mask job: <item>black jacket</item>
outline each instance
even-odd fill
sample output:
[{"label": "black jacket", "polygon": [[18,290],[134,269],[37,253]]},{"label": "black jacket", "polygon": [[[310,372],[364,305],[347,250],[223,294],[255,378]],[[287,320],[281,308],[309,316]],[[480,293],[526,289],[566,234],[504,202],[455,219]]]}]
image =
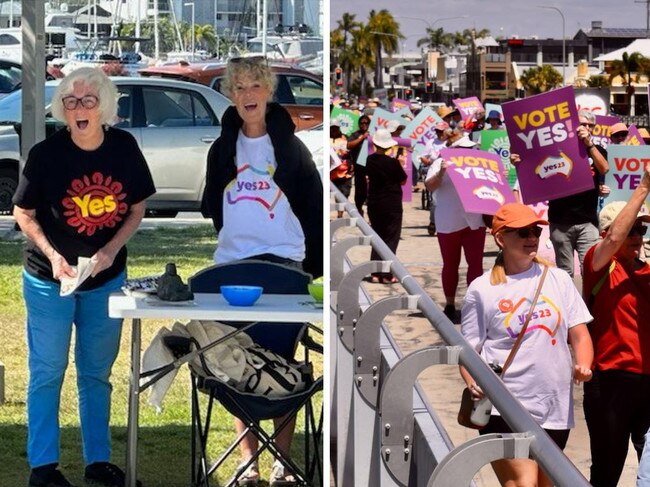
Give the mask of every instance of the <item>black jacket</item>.
[{"label": "black jacket", "polygon": [[[273,179],[288,199],[291,209],[300,222],[305,238],[306,256],[303,266],[304,270],[316,277],[323,275],[323,189],[322,182],[309,150],[294,134],[295,127],[288,112],[277,103],[268,103],[266,118],[267,129],[274,149],[277,166]],[[223,224],[223,193],[228,183],[236,178],[236,166],[235,157],[237,136],[243,123],[234,106],[230,106],[223,115],[221,136],[214,142],[208,154],[206,184],[203,200],[203,213],[212,218],[215,229],[219,232]]]}]

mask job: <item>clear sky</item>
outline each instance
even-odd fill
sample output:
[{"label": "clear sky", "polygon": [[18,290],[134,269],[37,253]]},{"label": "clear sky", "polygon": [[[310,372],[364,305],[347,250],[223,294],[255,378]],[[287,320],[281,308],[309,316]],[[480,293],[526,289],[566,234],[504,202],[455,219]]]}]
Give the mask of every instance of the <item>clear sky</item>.
[{"label": "clear sky", "polygon": [[[580,28],[589,31],[592,21],[603,21],[603,27],[623,27],[646,28],[647,5],[641,0],[559,0],[552,2],[544,0],[343,0],[330,0],[331,29],[335,28],[343,13],[356,14],[356,21],[367,22],[370,10],[388,9],[400,24],[401,31],[407,38],[404,42],[407,50],[414,50],[417,40],[425,35],[426,26],[435,24],[435,28],[443,27],[445,31],[461,31],[466,28],[489,29],[492,35],[528,37],[536,35],[542,38],[562,39],[562,19],[559,12],[549,9],[542,9],[536,6],[543,5],[556,7],[564,14],[566,39],[573,38]],[[438,20],[465,15],[466,19]],[[409,19],[403,17],[413,17],[417,19]]]}]

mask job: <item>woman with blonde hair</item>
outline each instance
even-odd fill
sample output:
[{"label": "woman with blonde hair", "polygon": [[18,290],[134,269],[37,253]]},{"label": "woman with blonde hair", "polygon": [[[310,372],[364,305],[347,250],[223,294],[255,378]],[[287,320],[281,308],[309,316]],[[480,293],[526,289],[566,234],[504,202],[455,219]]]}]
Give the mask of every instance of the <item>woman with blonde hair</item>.
[{"label": "woman with blonde hair", "polygon": [[[536,215],[532,209],[520,203],[511,203],[500,207],[493,219],[492,234],[501,250],[493,268],[478,278],[469,286],[462,310],[461,334],[488,363],[504,366],[512,348],[523,329],[519,348],[502,378],[506,386],[562,450],[566,446],[570,428],[574,427],[572,384],[590,380],[593,349],[591,340],[586,324],[592,317],[568,274],[537,257],[541,226],[549,223]],[[552,486],[552,482],[532,459],[512,459],[492,462],[493,469],[503,486],[521,485]],[[494,407],[488,422],[480,434],[512,432]],[[461,366],[461,374],[475,401],[484,398],[483,392],[466,370]],[[574,349],[576,360],[573,364],[567,341]],[[528,315],[530,320],[524,330]]]},{"label": "woman with blonde hair", "polygon": [[[264,260],[297,268],[318,277],[323,275],[323,185],[309,150],[294,134],[295,126],[287,110],[277,103],[271,102],[276,82],[274,75],[263,56],[230,59],[222,86],[234,104],[224,112],[221,134],[208,153],[206,184],[204,204],[218,234],[218,244],[213,258],[217,264],[246,259]],[[260,480],[257,460],[251,461],[257,452],[257,438],[251,433],[247,433],[240,444],[242,462],[237,470],[238,485],[257,485]],[[291,485],[295,478],[281,462],[275,460],[271,474],[269,486]],[[277,434],[275,441],[278,448],[288,457],[295,424],[294,418]],[[237,431],[241,434],[247,426],[236,418]],[[276,425],[283,423],[283,418],[275,418]]]}]

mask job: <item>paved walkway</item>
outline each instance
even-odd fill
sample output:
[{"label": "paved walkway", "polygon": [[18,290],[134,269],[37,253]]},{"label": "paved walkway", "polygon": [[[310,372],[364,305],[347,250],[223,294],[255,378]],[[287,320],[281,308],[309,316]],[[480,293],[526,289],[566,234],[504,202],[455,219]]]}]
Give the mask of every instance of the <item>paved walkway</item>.
[{"label": "paved walkway", "polygon": [[[437,304],[444,305],[444,297],[441,284],[442,263],[437,238],[427,235],[428,211],[422,211],[420,204],[420,193],[413,193],[413,203],[404,203],[404,216],[402,236],[397,252],[398,258]],[[456,420],[463,384],[456,366],[436,366],[420,374],[420,380],[429,400],[434,407],[456,446],[478,434],[474,431],[459,426]],[[428,346],[444,344],[427,319],[409,316],[406,312],[398,312],[390,315],[387,321],[391,332],[404,353]],[[565,452],[587,478],[590,464],[589,441],[582,406],[582,386],[574,388],[576,426],[572,431]],[[624,472],[619,483],[620,487],[631,487],[635,485],[637,462],[631,446]],[[400,285],[364,284],[374,300],[391,295],[404,293]],[[475,479],[479,487],[497,487],[499,483],[490,467],[483,467]],[[497,249],[492,236],[487,236],[484,263],[485,271],[492,265]],[[355,247],[348,253],[355,264],[369,260],[369,247]],[[463,260],[459,269],[461,278],[457,298],[457,308],[460,308],[465,291],[466,264]],[[332,212],[331,218],[337,216]]]}]

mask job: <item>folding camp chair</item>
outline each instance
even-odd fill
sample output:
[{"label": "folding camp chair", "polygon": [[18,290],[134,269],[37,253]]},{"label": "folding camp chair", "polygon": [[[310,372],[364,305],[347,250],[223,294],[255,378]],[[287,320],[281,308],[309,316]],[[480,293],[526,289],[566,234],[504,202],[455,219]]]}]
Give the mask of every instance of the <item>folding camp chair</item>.
[{"label": "folding camp chair", "polygon": [[[205,377],[202,370],[193,369],[192,374],[192,486],[209,486],[209,479],[232,452],[236,452],[237,447],[248,430],[256,436],[260,444],[257,453],[244,465],[240,466],[227,486],[235,485],[237,480],[266,448],[296,479],[296,485],[314,485],[316,476],[322,480],[322,409],[319,419],[315,417],[312,402],[314,394],[322,390],[322,377],[315,380],[310,376],[305,390],[284,397],[273,398],[242,392],[214,377]],[[284,265],[263,261],[249,260],[213,266],[198,273],[189,279],[190,289],[196,293],[218,293],[221,285],[252,285],[263,286],[265,294],[305,294],[310,280],[309,274]],[[309,363],[309,349],[315,349],[321,353],[323,348],[311,341],[307,332],[311,329],[322,331],[306,323],[266,323],[260,322],[245,330],[254,341],[288,360],[293,361],[298,343],[305,345],[305,363]],[[209,464],[206,452],[212,411],[215,400],[222,404],[229,412],[243,421],[248,427],[214,463]],[[304,463],[300,466],[279,451],[274,441],[277,434],[303,407],[305,411],[305,426]],[[261,420],[286,416],[285,420],[271,436],[259,426]],[[200,411],[199,392],[207,393],[208,397],[206,411]],[[227,323],[235,327],[240,327],[246,323]]]}]

